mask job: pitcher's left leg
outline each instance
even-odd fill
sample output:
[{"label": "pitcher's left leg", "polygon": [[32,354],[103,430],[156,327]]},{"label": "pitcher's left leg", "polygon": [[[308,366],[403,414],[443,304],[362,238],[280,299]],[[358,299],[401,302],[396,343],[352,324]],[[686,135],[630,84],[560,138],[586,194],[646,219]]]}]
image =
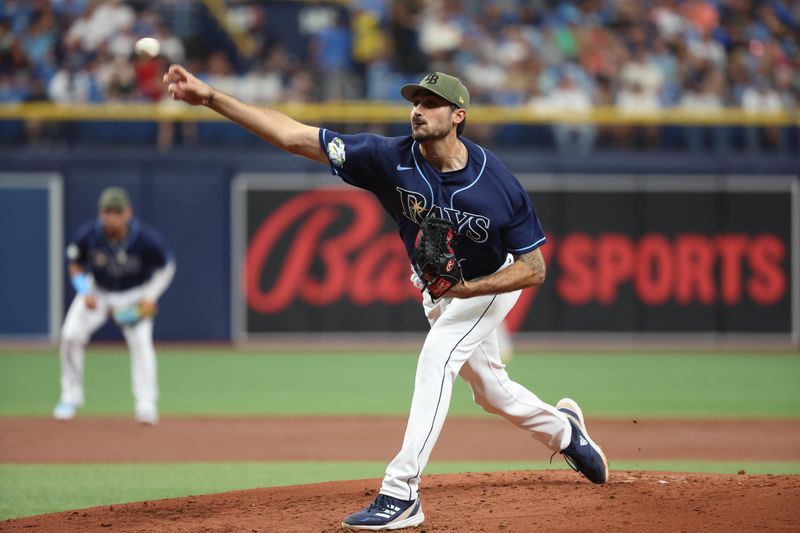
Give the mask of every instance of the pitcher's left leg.
[{"label": "pitcher's left leg", "polygon": [[421,473],[426,465],[441,430],[449,408],[453,383],[463,364],[483,340],[495,330],[513,306],[519,296],[518,292],[452,300],[448,301],[429,332],[419,357],[416,373],[413,398],[402,449],[389,465],[380,492],[402,500],[413,500],[417,498]]}]

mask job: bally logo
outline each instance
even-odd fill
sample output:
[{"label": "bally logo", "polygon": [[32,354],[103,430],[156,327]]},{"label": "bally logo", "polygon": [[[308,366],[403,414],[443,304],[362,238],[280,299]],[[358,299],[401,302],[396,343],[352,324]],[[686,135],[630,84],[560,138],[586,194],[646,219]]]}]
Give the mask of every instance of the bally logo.
[{"label": "bally logo", "polygon": [[[540,290],[545,293],[542,305],[554,302],[573,316],[585,317],[592,327],[619,310],[635,309],[652,319],[688,314],[692,317],[731,315],[742,321],[764,315],[776,322],[789,314],[793,287],[791,238],[760,225],[757,232],[650,229],[634,235],[607,231],[589,231],[582,227],[569,227],[547,237],[548,244],[540,248],[548,268],[549,281],[540,288],[525,289],[505,322],[511,332],[532,325],[526,320]],[[249,318],[292,316],[293,312],[302,313],[305,306],[320,308],[336,317],[351,308],[369,318],[377,306],[395,309],[420,300],[420,291],[408,282],[409,255],[398,236],[395,222],[384,215],[380,203],[366,191],[336,188],[307,191],[271,193],[250,192],[258,209],[246,236],[247,250],[240,278]],[[397,188],[403,217],[419,224],[427,215],[450,219],[461,237],[479,242],[488,235],[490,219],[456,209],[431,205],[431,199],[420,192]],[[89,257],[91,262],[117,263],[114,256],[104,254],[103,258]],[[129,255],[125,267],[133,262]]]}]

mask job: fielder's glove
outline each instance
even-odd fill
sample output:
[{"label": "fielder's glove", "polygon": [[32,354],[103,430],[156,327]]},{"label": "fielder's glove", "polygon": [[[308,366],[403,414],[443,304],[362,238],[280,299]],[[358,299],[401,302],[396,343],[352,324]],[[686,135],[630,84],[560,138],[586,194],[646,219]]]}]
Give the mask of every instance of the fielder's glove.
[{"label": "fielder's glove", "polygon": [[129,306],[113,310],[113,317],[116,323],[121,327],[126,327],[135,325],[144,318],[152,318],[157,313],[157,307],[154,305],[147,309],[139,303]]},{"label": "fielder's glove", "polygon": [[419,277],[426,283],[425,287],[434,301],[443,295],[455,284],[459,283],[463,278],[462,271],[455,254],[456,234],[451,223],[446,220],[434,217],[428,217],[421,224],[414,251],[414,259]]}]

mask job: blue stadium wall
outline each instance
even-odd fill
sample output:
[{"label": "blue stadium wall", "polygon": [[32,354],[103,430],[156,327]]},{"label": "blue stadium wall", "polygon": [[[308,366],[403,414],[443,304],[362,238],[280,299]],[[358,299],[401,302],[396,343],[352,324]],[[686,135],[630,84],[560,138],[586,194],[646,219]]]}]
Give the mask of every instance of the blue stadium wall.
[{"label": "blue stadium wall", "polygon": [[[96,214],[96,198],[103,188],[112,184],[123,186],[130,192],[138,217],[160,229],[173,248],[178,259],[178,274],[161,303],[163,311],[156,324],[156,337],[163,340],[207,340],[226,341],[231,339],[230,253],[231,249],[231,180],[241,172],[274,173],[284,172],[317,174],[326,169],[316,163],[283,154],[264,144],[262,149],[239,150],[229,146],[218,149],[157,151],[146,149],[89,148],[39,149],[23,147],[12,150],[0,150],[0,172],[10,174],[53,172],[63,176],[63,237],[65,244],[79,225]],[[800,164],[798,154],[735,154],[723,156],[662,153],[611,153],[572,158],[521,150],[495,151],[514,173],[621,175],[657,174],[694,175],[797,175]],[[117,339],[120,334],[108,324],[94,338]],[[65,278],[63,305],[68,306],[74,294]],[[18,252],[3,248],[4,262]],[[22,231],[16,228],[3,227],[2,232]]]}]

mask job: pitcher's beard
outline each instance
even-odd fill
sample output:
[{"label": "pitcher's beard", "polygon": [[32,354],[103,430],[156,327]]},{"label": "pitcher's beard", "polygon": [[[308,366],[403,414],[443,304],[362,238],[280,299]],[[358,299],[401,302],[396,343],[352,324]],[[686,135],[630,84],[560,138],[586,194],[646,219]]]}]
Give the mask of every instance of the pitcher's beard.
[{"label": "pitcher's beard", "polygon": [[429,131],[424,133],[420,131],[416,131],[412,129],[412,138],[416,141],[421,142],[425,141],[438,140],[447,137],[449,131]]}]

